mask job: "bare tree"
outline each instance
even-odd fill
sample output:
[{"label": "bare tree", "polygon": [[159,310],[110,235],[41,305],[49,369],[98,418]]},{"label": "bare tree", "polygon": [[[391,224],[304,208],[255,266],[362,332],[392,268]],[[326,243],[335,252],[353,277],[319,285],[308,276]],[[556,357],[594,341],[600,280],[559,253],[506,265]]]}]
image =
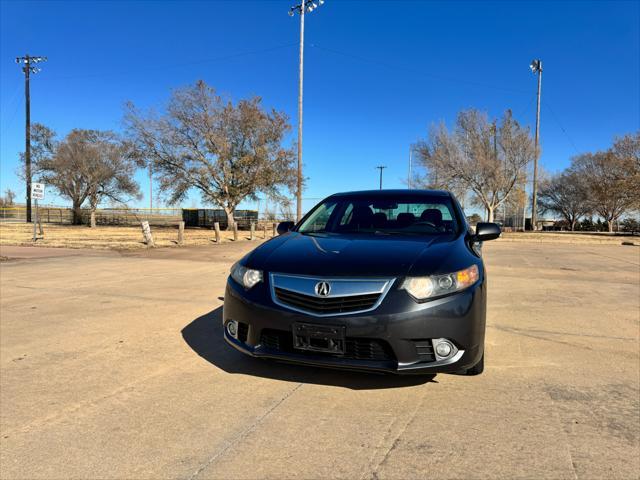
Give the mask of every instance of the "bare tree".
[{"label": "bare tree", "polygon": [[16,196],[15,192],[13,191],[9,188],[8,187],[5,191],[4,196],[2,200],[2,205],[5,206],[9,207],[14,205],[14,201]]},{"label": "bare tree", "polygon": [[628,134],[614,139],[613,150],[616,155],[622,158],[626,158],[630,161],[635,164],[635,168],[640,171],[640,131],[632,134]]},{"label": "bare tree", "polygon": [[185,199],[192,188],[200,192],[203,202],[219,205],[226,211],[228,228],[233,225],[235,207],[246,198],[255,200],[258,193],[276,194],[281,187],[294,188],[296,176],[293,150],[282,148],[283,137],[290,129],[286,115],[275,110],[265,111],[258,96],[235,104],[224,100],[201,80],[195,85],[174,91],[164,115],[142,114],[132,104],[128,104],[125,122],[139,158],[152,162],[154,171],[160,183],[160,190],[168,196],[169,203],[175,203]]},{"label": "bare tree", "polygon": [[506,111],[499,122],[490,123],[485,114],[474,109],[458,113],[455,130],[450,133],[443,124],[431,130],[429,139],[418,143],[416,150],[420,161],[427,171],[427,184],[452,190],[468,190],[472,192],[474,201],[485,208],[488,221],[493,221],[495,211],[509,196],[523,176],[526,165],[534,158],[534,146],[529,130],[520,126],[513,118],[510,111]]},{"label": "bare tree", "polygon": [[107,199],[123,203],[132,197],[140,198],[139,186],[133,178],[138,165],[129,154],[129,147],[120,141],[113,132],[105,131],[74,129],[60,142],[53,142],[53,135],[48,136],[48,146],[42,150],[50,149],[50,153],[39,156],[34,164],[36,173],[40,180],[53,187],[63,196],[71,200],[73,211],[73,224],[82,224],[82,206],[87,201],[90,209],[90,226],[95,227],[95,211],[102,201]]},{"label": "bare tree", "polygon": [[[30,129],[32,173],[35,177],[37,174],[38,165],[44,160],[50,159],[53,155],[57,146],[56,138],[56,132],[44,125],[39,123],[32,123]],[[25,156],[24,152],[20,152],[20,164],[16,173],[23,181],[26,177]]]},{"label": "bare tree", "polygon": [[627,178],[624,183],[627,189],[633,197],[631,201],[632,205],[631,210],[640,211],[640,131],[633,134],[629,134],[615,138],[611,151],[614,156],[623,164],[628,172]]},{"label": "bare tree", "polygon": [[573,159],[570,170],[581,176],[587,185],[589,198],[593,206],[593,210],[606,221],[609,233],[613,231],[613,225],[622,215],[638,207],[640,187],[638,180],[637,167],[632,156],[622,155],[614,148],[604,152],[582,154]]},{"label": "bare tree", "polygon": [[579,172],[569,170],[541,183],[541,187],[539,193],[539,200],[542,211],[551,211],[560,214],[567,222],[570,226],[571,231],[575,230],[576,222],[582,217],[592,212],[592,205],[589,199],[589,194],[588,187],[585,180]]},{"label": "bare tree", "polygon": [[282,198],[279,204],[280,210],[280,218],[285,221],[295,221],[295,217],[293,209],[293,203],[290,199],[286,198]]}]

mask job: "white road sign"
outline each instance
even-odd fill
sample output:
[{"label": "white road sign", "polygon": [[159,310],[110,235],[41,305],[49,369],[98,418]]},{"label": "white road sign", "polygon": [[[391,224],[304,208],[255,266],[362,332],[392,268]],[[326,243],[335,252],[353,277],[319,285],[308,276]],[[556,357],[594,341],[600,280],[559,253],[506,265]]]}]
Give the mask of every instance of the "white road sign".
[{"label": "white road sign", "polygon": [[33,183],[32,186],[31,191],[31,195],[32,199],[40,200],[44,199],[45,191],[45,184],[41,183]]}]

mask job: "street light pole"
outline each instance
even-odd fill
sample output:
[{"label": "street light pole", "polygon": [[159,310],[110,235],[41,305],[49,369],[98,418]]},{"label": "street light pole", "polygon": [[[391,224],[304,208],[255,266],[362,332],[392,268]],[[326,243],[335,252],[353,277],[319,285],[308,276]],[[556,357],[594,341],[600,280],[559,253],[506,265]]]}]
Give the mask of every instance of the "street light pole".
[{"label": "street light pole", "polygon": [[388,167],[381,165],[374,168],[379,169],[380,173],[379,174],[379,189],[382,190],[382,186],[383,170]]},{"label": "street light pole", "polygon": [[25,166],[26,188],[26,222],[30,223],[32,219],[31,196],[32,170],[31,160],[30,129],[30,74],[39,72],[40,70],[35,64],[46,61],[47,57],[31,56],[27,54],[23,57],[17,57],[15,60],[16,63],[23,63],[24,65],[22,69],[25,75]]},{"label": "street light pole", "polygon": [[532,230],[537,230],[537,176],[539,149],[539,130],[540,116],[541,94],[541,80],[543,68],[541,59],[536,59],[531,62],[530,67],[533,73],[538,75],[537,98],[536,126],[535,129],[535,153],[534,162],[533,183],[532,206]]},{"label": "street light pole", "polygon": [[302,217],[302,173],[303,151],[302,147],[303,143],[303,95],[304,53],[304,28],[305,8],[300,8],[300,37],[299,60],[299,84],[298,107],[298,125],[297,166],[297,178],[296,201],[296,221],[300,221]]},{"label": "street light pole", "polygon": [[298,134],[297,157],[297,171],[296,194],[296,220],[300,221],[302,217],[302,191],[303,177],[302,173],[303,167],[303,83],[304,57],[304,25],[305,11],[311,12],[324,3],[324,0],[318,0],[318,5],[312,0],[302,0],[302,2],[290,8],[289,15],[293,17],[296,12],[300,15],[300,37],[299,60],[299,79],[298,112]]}]

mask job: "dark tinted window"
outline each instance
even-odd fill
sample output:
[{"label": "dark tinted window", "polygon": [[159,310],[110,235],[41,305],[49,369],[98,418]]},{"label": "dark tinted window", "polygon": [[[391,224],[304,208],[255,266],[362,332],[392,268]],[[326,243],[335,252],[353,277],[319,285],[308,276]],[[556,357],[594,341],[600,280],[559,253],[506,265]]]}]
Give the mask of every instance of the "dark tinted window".
[{"label": "dark tinted window", "polygon": [[459,228],[451,198],[442,196],[388,196],[371,198],[354,196],[334,197],[326,200],[316,207],[299,228],[302,233],[318,232],[337,233],[350,233],[361,232],[365,233],[410,234],[440,234],[457,232]]}]

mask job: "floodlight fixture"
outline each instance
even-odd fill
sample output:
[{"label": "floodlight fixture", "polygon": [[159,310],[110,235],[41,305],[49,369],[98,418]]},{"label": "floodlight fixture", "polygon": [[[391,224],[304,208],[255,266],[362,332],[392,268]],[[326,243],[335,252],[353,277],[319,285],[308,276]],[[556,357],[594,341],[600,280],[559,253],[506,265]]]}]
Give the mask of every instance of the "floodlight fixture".
[{"label": "floodlight fixture", "polygon": [[542,72],[542,61],[539,59],[535,59],[531,62],[530,66],[530,70],[531,69],[533,73],[537,73]]}]

